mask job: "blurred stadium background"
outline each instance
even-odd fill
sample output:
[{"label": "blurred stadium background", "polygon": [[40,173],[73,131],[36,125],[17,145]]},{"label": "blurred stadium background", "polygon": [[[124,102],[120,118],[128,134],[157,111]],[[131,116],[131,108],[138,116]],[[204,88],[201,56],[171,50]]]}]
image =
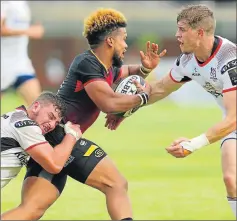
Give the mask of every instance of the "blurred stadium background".
[{"label": "blurred stadium background", "polygon": [[[126,119],[116,132],[108,131],[104,126],[104,113],[100,116],[99,120],[85,133],[85,137],[92,140],[105,149],[129,182],[129,192],[133,206],[135,219],[145,220],[235,220],[225,198],[225,190],[222,180],[220,160],[220,151],[218,143],[203,149],[184,159],[176,159],[166,154],[165,148],[176,138],[182,136],[191,137],[196,136],[221,119],[221,113],[209,95],[203,92],[199,86],[192,82],[186,85],[179,91],[171,95],[168,99],[143,109],[130,118]],[[83,20],[91,12],[99,7],[109,7],[117,9],[124,13],[128,20],[128,43],[129,47],[125,60],[126,64],[139,62],[139,50],[143,49],[147,40],[158,42],[161,49],[167,48],[168,53],[150,78],[158,78],[167,73],[179,52],[179,48],[174,36],[176,31],[176,14],[183,5],[193,3],[200,3],[209,5],[214,11],[217,21],[217,27],[216,34],[227,38],[236,43],[236,1],[90,1],[32,1],[28,3],[31,7],[33,20],[41,22],[45,27],[46,31],[43,39],[30,41],[29,51],[38,76],[44,89],[56,91],[64,78],[71,62],[74,57],[88,48],[87,42],[82,38]],[[68,179],[67,185],[61,197],[46,213],[42,220],[104,220],[109,219],[105,205],[104,196],[97,191]],[[3,212],[17,205],[20,201],[21,185],[25,170],[23,169],[20,176],[1,191],[1,211]],[[1,100],[1,112],[4,113],[21,104],[22,100],[12,91],[8,91]]]}]

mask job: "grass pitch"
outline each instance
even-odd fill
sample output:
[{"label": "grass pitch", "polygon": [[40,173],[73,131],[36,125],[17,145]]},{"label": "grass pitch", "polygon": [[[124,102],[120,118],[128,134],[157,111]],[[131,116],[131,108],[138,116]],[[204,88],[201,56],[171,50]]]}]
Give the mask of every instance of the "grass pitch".
[{"label": "grass pitch", "polygon": [[[181,136],[191,137],[196,136],[203,132],[221,118],[221,113],[217,107],[204,108],[180,107],[168,102],[160,102],[140,110],[131,117],[126,119],[115,132],[109,131],[104,126],[104,114],[101,114],[99,119],[84,135],[85,138],[90,139],[102,147],[114,161],[117,165],[119,169],[129,181],[129,193],[132,202],[134,213],[134,219],[141,220],[234,220],[231,210],[226,200],[225,188],[222,180],[219,143],[208,146],[183,159],[177,159],[167,154],[164,148],[170,144],[173,140]],[[108,220],[108,218],[104,196],[98,191],[77,182],[69,178],[64,191],[59,199],[46,213],[41,220]],[[1,211],[3,212],[17,206],[20,200],[21,183],[26,169],[22,169],[21,174],[3,189],[1,193]],[[12,110],[16,106],[21,104],[21,99],[10,93],[4,96],[1,104],[1,113]]]}]

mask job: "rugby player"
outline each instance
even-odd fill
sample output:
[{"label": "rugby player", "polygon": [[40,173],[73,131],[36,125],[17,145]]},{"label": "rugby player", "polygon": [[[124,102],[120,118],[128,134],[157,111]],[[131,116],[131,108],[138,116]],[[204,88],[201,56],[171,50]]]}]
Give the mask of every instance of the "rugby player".
[{"label": "rugby player", "polygon": [[[123,112],[135,107],[144,105],[149,97],[150,91],[150,86],[143,87],[141,93],[134,95],[130,95],[115,93],[111,87],[113,83],[126,76],[135,74],[140,75],[145,78],[158,64],[161,57],[165,55],[166,50],[164,50],[158,55],[158,45],[153,43],[147,42],[147,52],[140,51],[141,60],[141,64],[135,65],[122,65],[127,46],[126,41],[127,36],[126,29],[127,22],[123,14],[113,9],[99,9],[92,13],[84,22],[84,36],[88,41],[90,49],[79,55],[73,60],[66,78],[59,89],[58,94],[66,103],[67,107],[67,113],[62,123],[69,121],[80,124],[82,132],[85,132],[96,120],[101,110],[106,113]],[[49,177],[43,175],[44,169],[31,158],[23,186],[22,202],[18,207],[2,215],[2,220],[6,219],[35,220],[40,218],[51,204],[56,201],[65,186],[67,175],[80,182],[97,189],[105,194],[107,209],[112,220],[132,220],[132,209],[127,191],[128,187],[126,179],[122,176],[113,162],[101,148],[93,142],[86,139],[81,139],[76,143],[68,162],[60,173]],[[60,127],[56,127],[56,129],[46,135],[46,139],[54,146],[61,142],[64,136],[64,130]],[[80,189],[74,191],[80,193]]]},{"label": "rugby player", "polygon": [[31,13],[27,1],[1,1],[1,96],[9,88],[14,88],[18,94],[23,98],[27,105],[29,105],[39,96],[41,92],[41,88],[39,80],[36,77],[34,68],[28,54],[28,46],[29,38],[34,39],[38,39],[42,37],[44,33],[44,29],[42,25],[38,24],[30,25],[31,19]]},{"label": "rugby player", "polygon": [[177,28],[176,37],[180,45],[181,53],[176,60],[168,75],[157,81],[152,84],[152,92],[149,101],[150,104],[163,99],[186,83],[192,80],[201,85],[207,93],[210,93],[216,101],[223,112],[223,118],[213,126],[208,129],[202,134],[192,139],[180,138],[174,141],[173,144],[166,149],[169,153],[175,157],[186,157],[191,153],[201,148],[217,141],[221,141],[221,155],[223,178],[227,193],[227,199],[236,217],[236,214],[236,158],[236,97],[237,73],[236,44],[223,37],[215,35],[215,31],[216,23],[213,12],[206,5],[192,5],[184,8],[177,16]]},{"label": "rugby player", "polygon": [[20,171],[23,165],[26,165],[30,156],[44,168],[48,172],[55,174],[61,171],[69,156],[75,143],[81,136],[81,132],[78,125],[73,125],[68,121],[64,128],[66,134],[62,142],[54,148],[46,141],[43,135],[54,129],[58,125],[66,111],[65,103],[56,95],[50,92],[44,92],[26,109],[23,105],[17,108],[13,111],[5,114],[1,117],[1,188],[8,184]]}]

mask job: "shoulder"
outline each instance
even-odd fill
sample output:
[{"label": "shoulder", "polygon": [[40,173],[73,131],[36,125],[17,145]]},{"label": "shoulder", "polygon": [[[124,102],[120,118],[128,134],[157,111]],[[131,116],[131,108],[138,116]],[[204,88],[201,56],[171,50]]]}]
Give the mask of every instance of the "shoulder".
[{"label": "shoulder", "polygon": [[176,58],[174,66],[175,65],[177,67],[184,67],[191,61],[193,57],[193,53],[188,54],[184,54],[182,53]]},{"label": "shoulder", "polygon": [[33,120],[28,117],[26,112],[24,111],[26,110],[20,110],[18,109],[13,112],[12,113],[9,120],[11,121],[9,123],[17,130],[25,130],[25,128],[26,128],[32,132],[32,131],[40,129],[41,132],[41,130],[38,124]]},{"label": "shoulder", "polygon": [[218,36],[221,40],[222,42],[219,50],[216,55],[217,63],[217,68],[221,70],[222,74],[223,72],[224,74],[226,67],[236,67],[236,44],[225,38]]},{"label": "shoulder", "polygon": [[91,51],[85,51],[85,52],[76,56],[73,61],[72,64],[77,66],[79,65],[92,64],[96,65],[100,65],[100,63],[96,57],[91,53],[89,52]]}]

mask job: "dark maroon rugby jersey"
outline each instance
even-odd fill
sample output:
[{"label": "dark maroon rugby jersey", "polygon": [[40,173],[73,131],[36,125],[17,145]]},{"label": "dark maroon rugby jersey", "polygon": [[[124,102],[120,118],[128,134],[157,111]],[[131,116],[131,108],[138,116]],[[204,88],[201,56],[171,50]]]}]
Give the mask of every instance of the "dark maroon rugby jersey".
[{"label": "dark maroon rugby jersey", "polygon": [[100,111],[96,105],[90,98],[83,87],[93,81],[102,80],[107,82],[111,86],[114,82],[120,78],[120,69],[115,67],[111,67],[108,71],[105,68],[95,55],[89,50],[75,57],[70,67],[67,75],[64,81],[61,85],[58,91],[58,95],[66,102],[67,106],[67,111],[66,116],[63,121],[65,122],[70,121],[79,124],[83,133],[89,127],[93,124],[99,115]]}]

